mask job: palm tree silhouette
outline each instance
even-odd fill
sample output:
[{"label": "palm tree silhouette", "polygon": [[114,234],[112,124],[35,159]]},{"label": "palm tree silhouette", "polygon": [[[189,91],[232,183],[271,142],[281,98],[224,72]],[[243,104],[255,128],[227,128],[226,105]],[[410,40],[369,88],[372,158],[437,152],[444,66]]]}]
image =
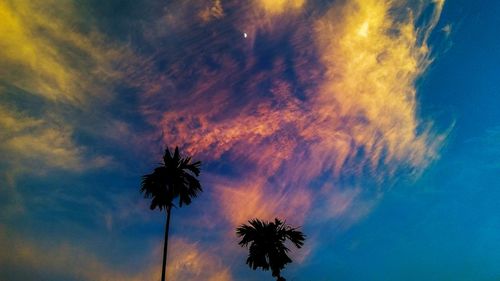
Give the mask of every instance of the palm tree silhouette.
[{"label": "palm tree silhouette", "polygon": [[281,275],[281,271],[287,264],[293,262],[287,254],[290,250],[284,244],[287,239],[300,249],[303,245],[305,240],[305,235],[296,228],[292,227],[279,219],[275,218],[274,222],[268,222],[257,219],[249,220],[248,224],[243,224],[236,229],[237,236],[242,237],[239,246],[246,247],[250,244],[248,257],[246,263],[254,270],[260,267],[266,271],[270,269],[273,277],[276,277],[277,281],[287,281]]},{"label": "palm tree silhouette", "polygon": [[165,281],[165,274],[168,243],[168,234],[170,221],[171,209],[174,205],[173,201],[178,198],[178,206],[189,205],[191,202],[202,190],[201,186],[197,178],[200,173],[200,169],[201,161],[191,163],[191,157],[181,157],[179,151],[178,147],[176,147],[173,156],[167,148],[163,157],[163,162],[159,167],[155,168],[153,173],[144,175],[141,182],[141,191],[146,198],[152,198],[150,207],[151,211],[157,208],[161,211],[165,208],[167,217],[166,222],[161,281]]}]

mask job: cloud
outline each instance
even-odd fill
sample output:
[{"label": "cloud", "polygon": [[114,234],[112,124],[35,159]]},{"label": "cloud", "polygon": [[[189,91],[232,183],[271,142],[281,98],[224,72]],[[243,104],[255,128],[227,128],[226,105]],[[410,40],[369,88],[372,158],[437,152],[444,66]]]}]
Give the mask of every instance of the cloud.
[{"label": "cloud", "polygon": [[265,12],[271,15],[275,15],[297,10],[299,10],[305,5],[306,1],[304,0],[255,0],[255,2],[259,8],[263,9]]},{"label": "cloud", "polygon": [[[159,280],[161,271],[161,246],[154,250],[152,256],[147,258],[150,265],[141,268],[144,262],[136,263],[133,269],[124,269],[109,265],[98,257],[90,253],[85,248],[62,242],[51,242],[52,246],[48,247],[42,243],[36,243],[22,238],[0,225],[0,244],[4,250],[0,255],[0,276],[10,276],[11,280],[21,280],[30,279],[36,276],[53,280],[78,280],[101,281],[124,280],[128,281],[151,280]],[[171,249],[167,271],[167,276],[174,280],[203,280],[232,281],[230,270],[224,266],[217,257],[208,252],[201,250],[197,244],[181,239],[172,239],[169,244]]]},{"label": "cloud", "polygon": [[229,281],[233,279],[228,268],[215,256],[207,252],[202,251],[197,243],[192,243],[182,239],[174,239],[172,245],[172,253],[167,274],[172,280],[197,280],[220,281]]},{"label": "cloud", "polygon": [[23,172],[32,172],[36,174],[42,174],[51,169],[60,169],[74,171],[80,171],[87,168],[96,168],[101,167],[109,163],[110,158],[99,156],[87,156],[86,149],[75,143],[72,138],[72,128],[63,123],[53,123],[46,119],[42,119],[34,118],[19,112],[12,112],[3,106],[0,106],[0,127],[3,133],[0,137],[1,142],[0,149],[6,157],[2,163],[10,168],[3,171],[6,173],[17,174]]},{"label": "cloud", "polygon": [[109,163],[110,157],[90,154],[88,149],[75,141],[74,135],[82,115],[96,110],[95,102],[101,104],[111,101],[113,84],[124,74],[116,68],[122,59],[131,53],[127,47],[110,41],[85,19],[87,19],[73,2],[45,1],[41,3],[26,1],[3,1],[0,5],[0,17],[4,20],[0,30],[0,91],[0,126],[2,130],[0,149],[10,157],[5,164],[15,171],[3,170],[9,174],[21,171],[38,173],[53,168],[75,171],[80,171],[90,168],[101,167]]},{"label": "cloud", "polygon": [[207,22],[214,19],[219,19],[223,17],[224,15],[224,11],[221,2],[221,0],[213,0],[213,5],[202,10],[199,14],[200,18],[205,22]]},{"label": "cloud", "polygon": [[220,204],[222,216],[226,218],[230,223],[233,228],[253,218],[259,218],[267,220],[271,220],[276,217],[287,218],[289,222],[298,224],[303,222],[311,205],[311,196],[308,190],[296,188],[292,193],[280,192],[277,187],[256,181],[264,179],[255,175],[251,181],[250,178],[247,182],[237,181],[230,182],[226,180],[217,182],[215,186],[215,192],[218,196],[217,200]]},{"label": "cloud", "polygon": [[0,6],[0,14],[4,22],[0,30],[3,35],[0,41],[2,47],[0,76],[3,82],[13,85],[35,95],[39,95],[49,100],[76,103],[86,102],[88,96],[105,93],[105,84],[106,80],[118,77],[119,73],[113,69],[112,60],[118,58],[125,49],[109,44],[101,34],[94,30],[83,32],[84,28],[82,19],[72,2],[46,1],[42,4],[28,1],[5,1]]},{"label": "cloud", "polygon": [[[431,62],[427,41],[418,41],[419,31],[414,22],[414,12],[399,12],[408,13],[400,23],[392,14],[394,8],[390,1],[351,1],[343,9],[340,15],[337,9],[333,9],[317,22],[316,29],[321,52],[321,59],[328,70],[319,94],[315,99],[317,109],[325,119],[330,119],[332,123],[343,119],[351,123],[339,132],[348,135],[355,148],[362,148],[370,165],[376,168],[380,164],[390,171],[397,165],[404,163],[417,168],[426,166],[428,162],[436,157],[436,149],[442,139],[429,131],[429,126],[418,120],[415,81]],[[392,160],[399,164],[391,164]]]},{"label": "cloud", "polygon": [[[318,196],[325,196],[316,183],[320,179],[342,186],[346,180],[353,181],[347,184],[357,188],[344,194],[355,191],[360,197],[373,196],[375,201],[379,194],[361,186],[388,185],[396,175],[417,175],[439,156],[439,148],[447,135],[433,130],[432,121],[422,120],[418,113],[418,103],[415,84],[433,60],[427,40],[441,14],[442,2],[422,2],[409,9],[404,4],[387,1],[349,1],[334,4],[318,18],[300,19],[300,24],[292,23],[299,18],[291,17],[279,27],[255,25],[254,40],[248,43],[242,40],[224,46],[224,38],[208,36],[212,43],[204,46],[203,53],[193,56],[198,47],[197,43],[187,43],[185,56],[172,64],[162,83],[168,86],[172,99],[162,107],[149,108],[150,98],[143,100],[145,117],[163,133],[162,138],[166,144],[183,146],[184,151],[208,161],[222,162],[232,169],[233,175],[214,183],[224,215],[232,224],[240,223],[252,216],[270,216],[280,214],[304,220]],[[346,204],[355,199],[344,197],[332,188],[326,196],[331,197],[332,204]],[[339,212],[338,207],[328,208],[331,216],[343,215],[348,216],[359,211],[345,207],[350,212]],[[416,23],[425,7],[432,7],[430,17],[421,24]],[[183,68],[183,59],[197,67]],[[253,14],[245,20],[258,18],[251,9],[243,11]],[[150,89],[155,89],[154,97],[161,97],[155,83]],[[265,58],[259,57],[259,50],[267,53]],[[373,203],[363,204],[368,210]],[[281,52],[272,51],[279,47]]]},{"label": "cloud", "polygon": [[0,152],[3,156],[0,162],[0,197],[2,197],[2,211],[8,219],[28,215],[25,197],[46,189],[44,194],[53,194],[55,188],[36,184],[33,191],[18,183],[26,179],[33,180],[54,175],[50,172],[63,171],[80,175],[87,171],[107,167],[113,162],[113,158],[96,148],[99,144],[81,141],[95,137],[100,140],[107,139],[106,132],[99,127],[112,123],[109,112],[104,112],[106,105],[113,101],[115,83],[123,77],[124,70],[117,69],[124,66],[122,58],[127,57],[133,59],[127,46],[116,42],[102,34],[92,20],[75,2],[67,1],[63,3],[51,0],[42,2],[18,1],[1,1],[0,6],[0,15],[2,19],[0,45]]},{"label": "cloud", "polygon": [[[206,189],[211,190],[208,208],[214,208],[212,222],[220,218],[230,229],[254,217],[269,219],[278,216],[295,225],[341,222],[347,227],[367,215],[395,178],[417,175],[436,159],[446,135],[433,129],[432,122],[419,116],[416,83],[432,61],[431,49],[427,41],[439,18],[444,1],[401,2],[368,0],[336,1],[319,9],[307,1],[254,1],[242,6],[218,0],[205,2],[187,1],[165,4],[155,19],[143,18],[139,30],[131,30],[129,43],[117,42],[100,32],[93,17],[72,2],[46,1],[42,4],[24,1],[0,2],[0,17],[5,19],[0,31],[3,35],[0,39],[0,151],[8,156],[0,164],[11,184],[15,174],[58,170],[83,172],[108,165],[114,159],[100,153],[98,147],[105,144],[115,149],[117,145],[127,149],[127,154],[152,155],[163,144],[181,147],[184,152],[204,161],[203,175],[209,174]],[[0,262],[87,280],[149,280],[157,278],[158,265],[126,274],[105,264],[102,259],[78,247],[60,244],[48,249],[3,231],[0,242],[15,249],[15,255],[0,255]],[[232,280],[229,268],[223,265],[214,249],[201,250],[207,245],[177,238],[172,241],[172,264],[168,274],[178,280]],[[109,232],[121,221],[141,212],[137,203],[132,209],[105,212],[101,218]],[[111,203],[129,206],[131,201],[120,197]],[[226,239],[227,232],[216,233],[217,239]],[[136,170],[138,160],[130,163]],[[16,198],[23,195],[9,191]]]},{"label": "cloud", "polygon": [[[10,155],[11,163],[16,170],[42,171],[46,168],[60,168],[70,170],[81,170],[86,167],[101,166],[107,163],[107,158],[97,156],[92,159],[85,159],[85,149],[74,142],[72,136],[74,129],[61,113],[61,103],[80,106],[89,101],[89,96],[106,93],[105,81],[119,75],[112,70],[111,61],[119,52],[105,46],[102,37],[96,32],[85,33],[76,31],[79,17],[70,2],[60,3],[53,1],[46,1],[43,5],[26,1],[9,1],[0,3],[0,14],[4,21],[0,29],[3,35],[0,41],[2,48],[0,55],[0,76],[2,101],[5,105],[0,106],[0,125],[3,130],[1,150]],[[22,100],[31,98],[40,102],[36,106],[23,106]]]}]

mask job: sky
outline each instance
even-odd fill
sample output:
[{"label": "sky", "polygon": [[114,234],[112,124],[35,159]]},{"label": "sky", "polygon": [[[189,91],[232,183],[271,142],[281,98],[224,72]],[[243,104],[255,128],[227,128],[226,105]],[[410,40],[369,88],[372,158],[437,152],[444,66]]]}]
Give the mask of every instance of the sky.
[{"label": "sky", "polygon": [[189,205],[173,209],[170,232],[167,277],[171,280],[247,281],[272,280],[270,272],[252,271],[245,263],[247,251],[238,246],[235,228],[253,218],[269,220],[279,216],[308,235],[304,247],[290,252],[293,260],[281,274],[290,281],[373,280],[499,280],[500,249],[500,68],[500,1],[437,0],[259,0],[239,1],[209,0],[161,1],[157,0],[63,1],[0,0],[0,213],[0,280],[130,281],[160,279],[165,213],[149,210],[149,203],[140,192],[140,178],[158,166],[165,148],[179,146],[183,153],[203,162],[200,179],[204,192]]}]

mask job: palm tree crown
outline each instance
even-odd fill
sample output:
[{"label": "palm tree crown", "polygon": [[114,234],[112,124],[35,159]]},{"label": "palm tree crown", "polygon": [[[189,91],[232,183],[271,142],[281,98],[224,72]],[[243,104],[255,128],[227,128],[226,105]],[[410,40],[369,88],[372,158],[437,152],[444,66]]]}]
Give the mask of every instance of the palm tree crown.
[{"label": "palm tree crown", "polygon": [[191,163],[191,157],[181,157],[179,151],[178,147],[176,147],[173,156],[167,148],[163,157],[163,162],[159,167],[155,168],[153,173],[142,176],[141,191],[147,198],[152,198],[150,208],[152,210],[158,207],[160,210],[172,206],[174,199],[179,198],[179,208],[184,204],[189,205],[193,199],[202,191],[201,185],[196,177],[200,175],[200,169],[201,161]]},{"label": "palm tree crown", "polygon": [[285,245],[285,241],[288,240],[298,248],[302,247],[305,240],[305,236],[298,228],[294,228],[277,218],[272,222],[268,222],[257,219],[252,219],[246,224],[239,226],[236,230],[237,235],[242,238],[238,245],[245,247],[249,247],[249,254],[246,263],[254,270],[260,267],[264,270],[271,270],[272,276],[277,278],[278,281],[282,281],[286,280],[280,274],[285,265],[292,262],[291,258],[286,254],[290,251]]}]

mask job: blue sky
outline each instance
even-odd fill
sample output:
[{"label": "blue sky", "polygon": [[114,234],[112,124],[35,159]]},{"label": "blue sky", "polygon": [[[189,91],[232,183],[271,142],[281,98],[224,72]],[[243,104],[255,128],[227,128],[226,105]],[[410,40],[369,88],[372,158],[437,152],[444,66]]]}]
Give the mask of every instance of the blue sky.
[{"label": "blue sky", "polygon": [[499,4],[489,1],[325,1],[251,1],[244,5],[230,1],[192,1],[166,3],[155,1],[48,2],[10,1],[0,3],[0,17],[6,19],[0,29],[0,153],[0,246],[0,280],[159,280],[165,214],[150,211],[139,190],[140,176],[153,170],[166,146],[180,146],[183,152],[203,161],[201,180],[205,192],[190,205],[173,211],[167,276],[175,280],[272,280],[270,273],[250,270],[245,264],[246,252],[238,246],[233,228],[253,217],[269,219],[279,216],[302,228],[308,238],[304,248],[292,252],[293,261],[282,274],[289,280],[498,280],[500,243],[499,188],[500,156],[500,63]]}]

